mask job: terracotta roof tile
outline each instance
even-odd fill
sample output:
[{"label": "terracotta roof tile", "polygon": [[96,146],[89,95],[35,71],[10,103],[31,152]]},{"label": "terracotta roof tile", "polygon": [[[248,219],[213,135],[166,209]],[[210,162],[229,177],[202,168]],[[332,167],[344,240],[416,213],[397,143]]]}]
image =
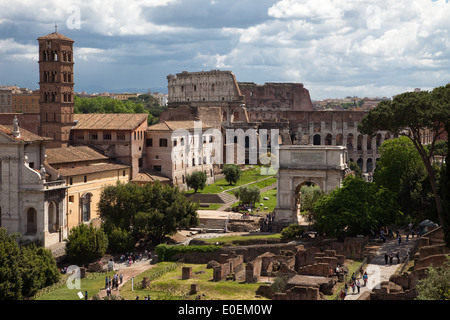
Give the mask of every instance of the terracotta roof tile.
[{"label": "terracotta roof tile", "polygon": [[72,39],[68,38],[68,37],[56,32],[43,36],[39,37],[38,40],[62,40],[74,42]]},{"label": "terracotta roof tile", "polygon": [[108,114],[74,114],[74,120],[78,123],[71,129],[76,130],[78,129],[83,130],[88,130],[92,129],[103,130],[133,130],[137,128],[143,121],[147,121],[148,114],[118,114],[114,113]]},{"label": "terracotta roof tile", "polygon": [[[166,121],[152,125],[147,128],[147,131],[172,131],[181,129],[190,130],[194,130],[195,128],[195,121],[194,121],[188,120],[190,121]],[[201,127],[203,130],[205,129],[212,128],[204,123],[201,123]]]},{"label": "terracotta roof tile", "polygon": [[75,147],[71,146],[65,148],[50,148],[46,150],[47,158],[47,162],[51,165],[66,163],[78,162],[85,161],[89,161],[106,160],[109,158],[97,152],[91,148],[87,146],[77,146]]},{"label": "terracotta roof tile", "polygon": [[92,173],[102,172],[116,170],[121,170],[126,169],[131,167],[127,165],[126,165],[110,163],[103,163],[99,164],[95,164],[82,166],[77,166],[73,168],[66,168],[56,169],[60,175],[65,177],[69,176],[84,175]]},{"label": "terracotta roof tile", "polygon": [[52,138],[44,137],[42,137],[22,128],[19,128],[20,135],[19,137],[15,137],[12,133],[14,129],[13,130],[13,125],[1,125],[0,123],[0,132],[8,136],[8,137],[17,141],[33,142],[34,141],[48,141],[53,140]]}]

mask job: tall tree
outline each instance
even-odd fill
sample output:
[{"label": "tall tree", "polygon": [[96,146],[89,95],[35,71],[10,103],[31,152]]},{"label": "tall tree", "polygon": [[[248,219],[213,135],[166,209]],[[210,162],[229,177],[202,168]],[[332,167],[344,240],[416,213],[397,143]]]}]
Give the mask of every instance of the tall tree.
[{"label": "tall tree", "polygon": [[174,232],[179,228],[196,226],[198,223],[198,216],[197,214],[198,204],[190,201],[177,187],[163,186],[157,182],[154,184],[148,184],[141,186],[132,183],[124,184],[117,183],[116,185],[105,187],[101,194],[98,207],[106,234],[111,234],[115,228],[119,228],[123,230],[129,230],[132,234],[135,241],[139,240],[142,237],[147,237],[155,241],[159,241],[165,236]]},{"label": "tall tree", "polygon": [[[377,166],[373,176],[373,180],[376,184],[387,188],[396,194],[401,210],[404,213],[418,222],[422,221],[425,217],[427,211],[432,211],[435,215],[436,209],[433,203],[433,197],[430,197],[431,190],[427,181],[428,177],[425,167],[415,147],[409,138],[401,136],[398,138],[384,141],[380,148],[381,157],[377,161]],[[435,219],[435,216],[432,217],[426,216],[429,219]]]},{"label": "tall tree", "polygon": [[442,166],[440,181],[440,189],[442,197],[443,206],[444,232],[444,238],[446,243],[450,248],[450,140],[448,136],[450,133],[450,84],[446,84],[448,85],[435,88],[431,93],[433,102],[437,107],[442,109],[442,117],[444,129],[447,134],[447,153],[445,160],[445,165]]},{"label": "tall tree", "polygon": [[241,202],[245,204],[249,204],[253,207],[254,207],[256,203],[260,201],[260,189],[257,187],[245,186],[243,186],[234,191],[234,194],[240,201]]},{"label": "tall tree", "polygon": [[200,189],[201,191],[206,185],[206,179],[207,181],[206,173],[202,171],[195,171],[186,176],[186,183],[188,187],[193,188],[195,193]]},{"label": "tall tree", "polygon": [[365,235],[370,234],[371,230],[377,230],[382,227],[391,223],[395,222],[399,215],[398,206],[395,200],[395,195],[388,189],[352,176],[347,176],[343,182],[343,186],[322,197],[314,203],[314,221],[318,231],[340,238],[347,236],[355,236],[359,234]]},{"label": "tall tree", "polygon": [[[417,92],[406,92],[398,95],[391,101],[383,101],[375,108],[371,110],[362,120],[358,127],[359,131],[364,134],[372,135],[379,131],[387,131],[394,135],[403,135],[411,139],[419,154],[425,166],[429,178],[435,201],[440,224],[444,224],[443,208],[441,198],[438,191],[436,175],[432,165],[432,159],[434,151],[434,146],[438,137],[443,131],[446,119],[445,115],[445,111],[442,105],[433,102],[431,94],[427,91],[421,91]],[[424,144],[423,135],[425,131],[431,132],[433,136],[428,148]]]},{"label": "tall tree", "polygon": [[241,175],[241,170],[239,166],[234,164],[225,164],[222,170],[223,175],[224,173],[225,179],[228,183],[229,182],[230,185],[235,184],[239,179]]}]

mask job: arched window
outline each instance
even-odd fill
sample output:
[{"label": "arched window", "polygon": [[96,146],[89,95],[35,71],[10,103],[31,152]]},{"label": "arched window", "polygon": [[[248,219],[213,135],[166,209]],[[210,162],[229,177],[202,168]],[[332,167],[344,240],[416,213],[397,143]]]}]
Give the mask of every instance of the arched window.
[{"label": "arched window", "polygon": [[85,222],[86,222],[90,221],[91,217],[91,201],[92,195],[91,193],[87,193],[83,195],[81,201],[82,221]]},{"label": "arched window", "polygon": [[363,169],[363,159],[361,158],[360,157],[357,161],[357,165],[359,166],[362,171]]},{"label": "arched window", "polygon": [[368,168],[366,168],[368,173],[371,173],[373,170],[373,161],[370,157],[368,160],[367,158],[366,167]]},{"label": "arched window", "polygon": [[325,145],[332,145],[332,136],[331,134],[327,134],[326,138],[325,139]]},{"label": "arched window", "polygon": [[351,134],[348,134],[347,139],[347,149],[349,150],[353,150],[353,134],[349,133]]},{"label": "arched window", "polygon": [[358,135],[357,142],[357,150],[362,150],[363,139],[363,135],[359,134],[361,135]]},{"label": "arched window", "polygon": [[338,146],[342,146],[343,144],[343,135],[339,133],[339,134],[336,135],[336,145]]}]

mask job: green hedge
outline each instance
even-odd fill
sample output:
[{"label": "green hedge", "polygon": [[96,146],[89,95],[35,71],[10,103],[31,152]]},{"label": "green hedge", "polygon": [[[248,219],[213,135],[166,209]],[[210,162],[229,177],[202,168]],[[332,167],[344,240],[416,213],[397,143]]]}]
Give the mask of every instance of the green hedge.
[{"label": "green hedge", "polygon": [[175,254],[180,253],[208,252],[213,252],[222,249],[222,247],[217,245],[195,245],[181,246],[183,245],[177,246],[173,245],[159,244],[155,249],[155,251],[158,256],[158,261],[169,261]]}]

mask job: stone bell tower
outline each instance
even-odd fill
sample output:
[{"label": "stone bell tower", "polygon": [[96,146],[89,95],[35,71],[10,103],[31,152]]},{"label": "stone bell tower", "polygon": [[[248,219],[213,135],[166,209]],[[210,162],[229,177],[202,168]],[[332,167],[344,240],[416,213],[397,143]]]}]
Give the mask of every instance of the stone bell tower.
[{"label": "stone bell tower", "polygon": [[54,138],[53,142],[49,143],[48,148],[57,147],[67,147],[69,142],[70,134],[70,130],[74,123],[73,112],[74,114],[74,107],[73,50],[73,40],[56,32],[38,38],[39,46],[39,74],[40,96],[39,104],[40,108],[40,136]]}]

